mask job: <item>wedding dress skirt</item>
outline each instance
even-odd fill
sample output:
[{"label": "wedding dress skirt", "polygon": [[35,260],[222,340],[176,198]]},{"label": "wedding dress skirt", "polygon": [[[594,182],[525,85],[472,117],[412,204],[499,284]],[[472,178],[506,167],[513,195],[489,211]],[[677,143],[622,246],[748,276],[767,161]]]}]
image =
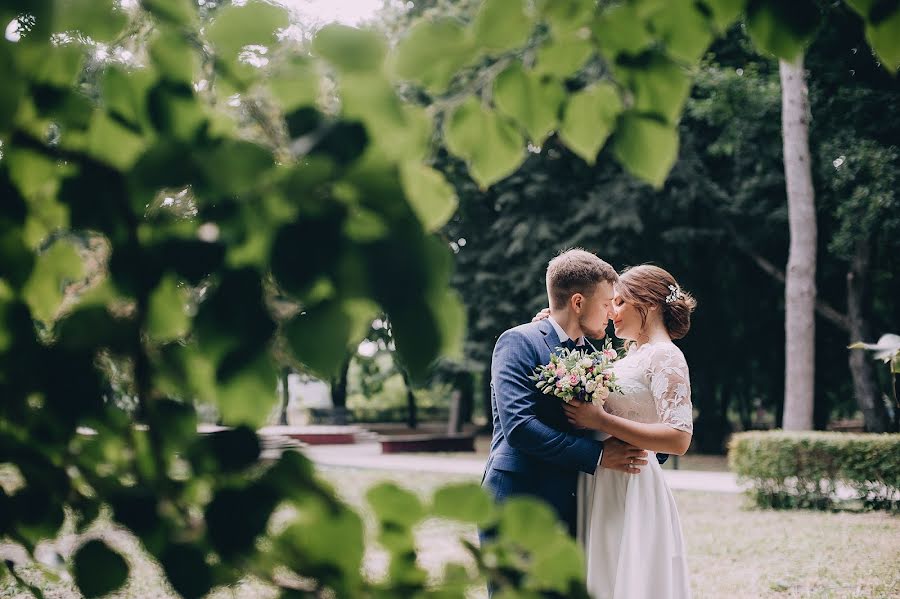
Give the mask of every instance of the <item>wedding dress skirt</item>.
[{"label": "wedding dress skirt", "polygon": [[585,550],[587,566],[587,587],[593,599],[678,599],[690,597],[690,585],[681,526],[675,501],[654,454],[649,452],[647,465],[638,476],[605,469],[599,469],[596,475],[581,474],[579,481],[579,536]]}]

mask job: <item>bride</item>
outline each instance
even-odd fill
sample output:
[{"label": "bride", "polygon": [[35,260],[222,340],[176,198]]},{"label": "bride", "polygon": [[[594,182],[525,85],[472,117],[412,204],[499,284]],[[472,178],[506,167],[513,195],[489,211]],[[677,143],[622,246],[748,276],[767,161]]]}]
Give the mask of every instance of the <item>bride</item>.
[{"label": "bride", "polygon": [[[689,330],[691,313],[697,304],[692,296],[682,290],[670,273],[656,266],[642,265],[624,271],[615,286],[614,323],[616,336],[627,341],[627,354],[613,366],[621,392],[611,394],[602,405],[578,402],[564,406],[569,421],[577,427],[595,430],[601,439],[613,437],[655,453],[684,454],[690,444],[692,433],[692,411],[688,367],[682,352],[671,340],[682,338]],[[676,504],[657,460],[652,456],[639,476],[600,468],[595,475],[581,474],[579,482],[579,538],[586,549],[588,590],[595,599],[676,599],[690,597],[690,587],[684,543]]]}]

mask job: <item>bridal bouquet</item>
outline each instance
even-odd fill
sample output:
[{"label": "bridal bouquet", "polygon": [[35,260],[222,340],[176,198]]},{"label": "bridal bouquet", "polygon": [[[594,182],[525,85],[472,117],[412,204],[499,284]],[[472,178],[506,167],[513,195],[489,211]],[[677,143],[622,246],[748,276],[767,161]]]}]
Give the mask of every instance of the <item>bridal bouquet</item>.
[{"label": "bridal bouquet", "polygon": [[602,350],[588,353],[577,350],[562,349],[558,354],[552,354],[548,364],[537,367],[530,378],[536,381],[536,386],[542,393],[555,396],[568,403],[575,399],[587,402],[598,402],[601,406],[611,392],[620,391],[611,365],[618,357],[617,351],[612,348],[611,340],[607,340]]}]

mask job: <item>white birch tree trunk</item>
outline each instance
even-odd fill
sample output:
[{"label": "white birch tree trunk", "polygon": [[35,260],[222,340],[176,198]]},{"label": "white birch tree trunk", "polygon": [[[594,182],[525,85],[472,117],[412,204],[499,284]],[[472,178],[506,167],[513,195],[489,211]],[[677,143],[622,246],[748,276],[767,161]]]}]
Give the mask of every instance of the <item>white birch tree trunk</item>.
[{"label": "white birch tree trunk", "polygon": [[802,54],[791,62],[780,60],[780,75],[782,90],[782,127],[785,173],[789,214],[790,244],[786,276],[785,317],[786,353],[783,428],[787,430],[812,430],[813,424],[815,365],[815,324],[817,228],[808,138],[809,114],[808,94]]}]

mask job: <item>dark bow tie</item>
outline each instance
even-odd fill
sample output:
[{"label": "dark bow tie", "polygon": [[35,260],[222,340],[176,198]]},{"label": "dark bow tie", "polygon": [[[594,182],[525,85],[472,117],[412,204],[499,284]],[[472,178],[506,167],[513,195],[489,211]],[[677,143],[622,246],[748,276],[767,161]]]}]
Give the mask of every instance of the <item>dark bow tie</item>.
[{"label": "dark bow tie", "polygon": [[578,349],[577,343],[576,340],[572,339],[567,339],[562,345],[562,346],[571,351]]}]

